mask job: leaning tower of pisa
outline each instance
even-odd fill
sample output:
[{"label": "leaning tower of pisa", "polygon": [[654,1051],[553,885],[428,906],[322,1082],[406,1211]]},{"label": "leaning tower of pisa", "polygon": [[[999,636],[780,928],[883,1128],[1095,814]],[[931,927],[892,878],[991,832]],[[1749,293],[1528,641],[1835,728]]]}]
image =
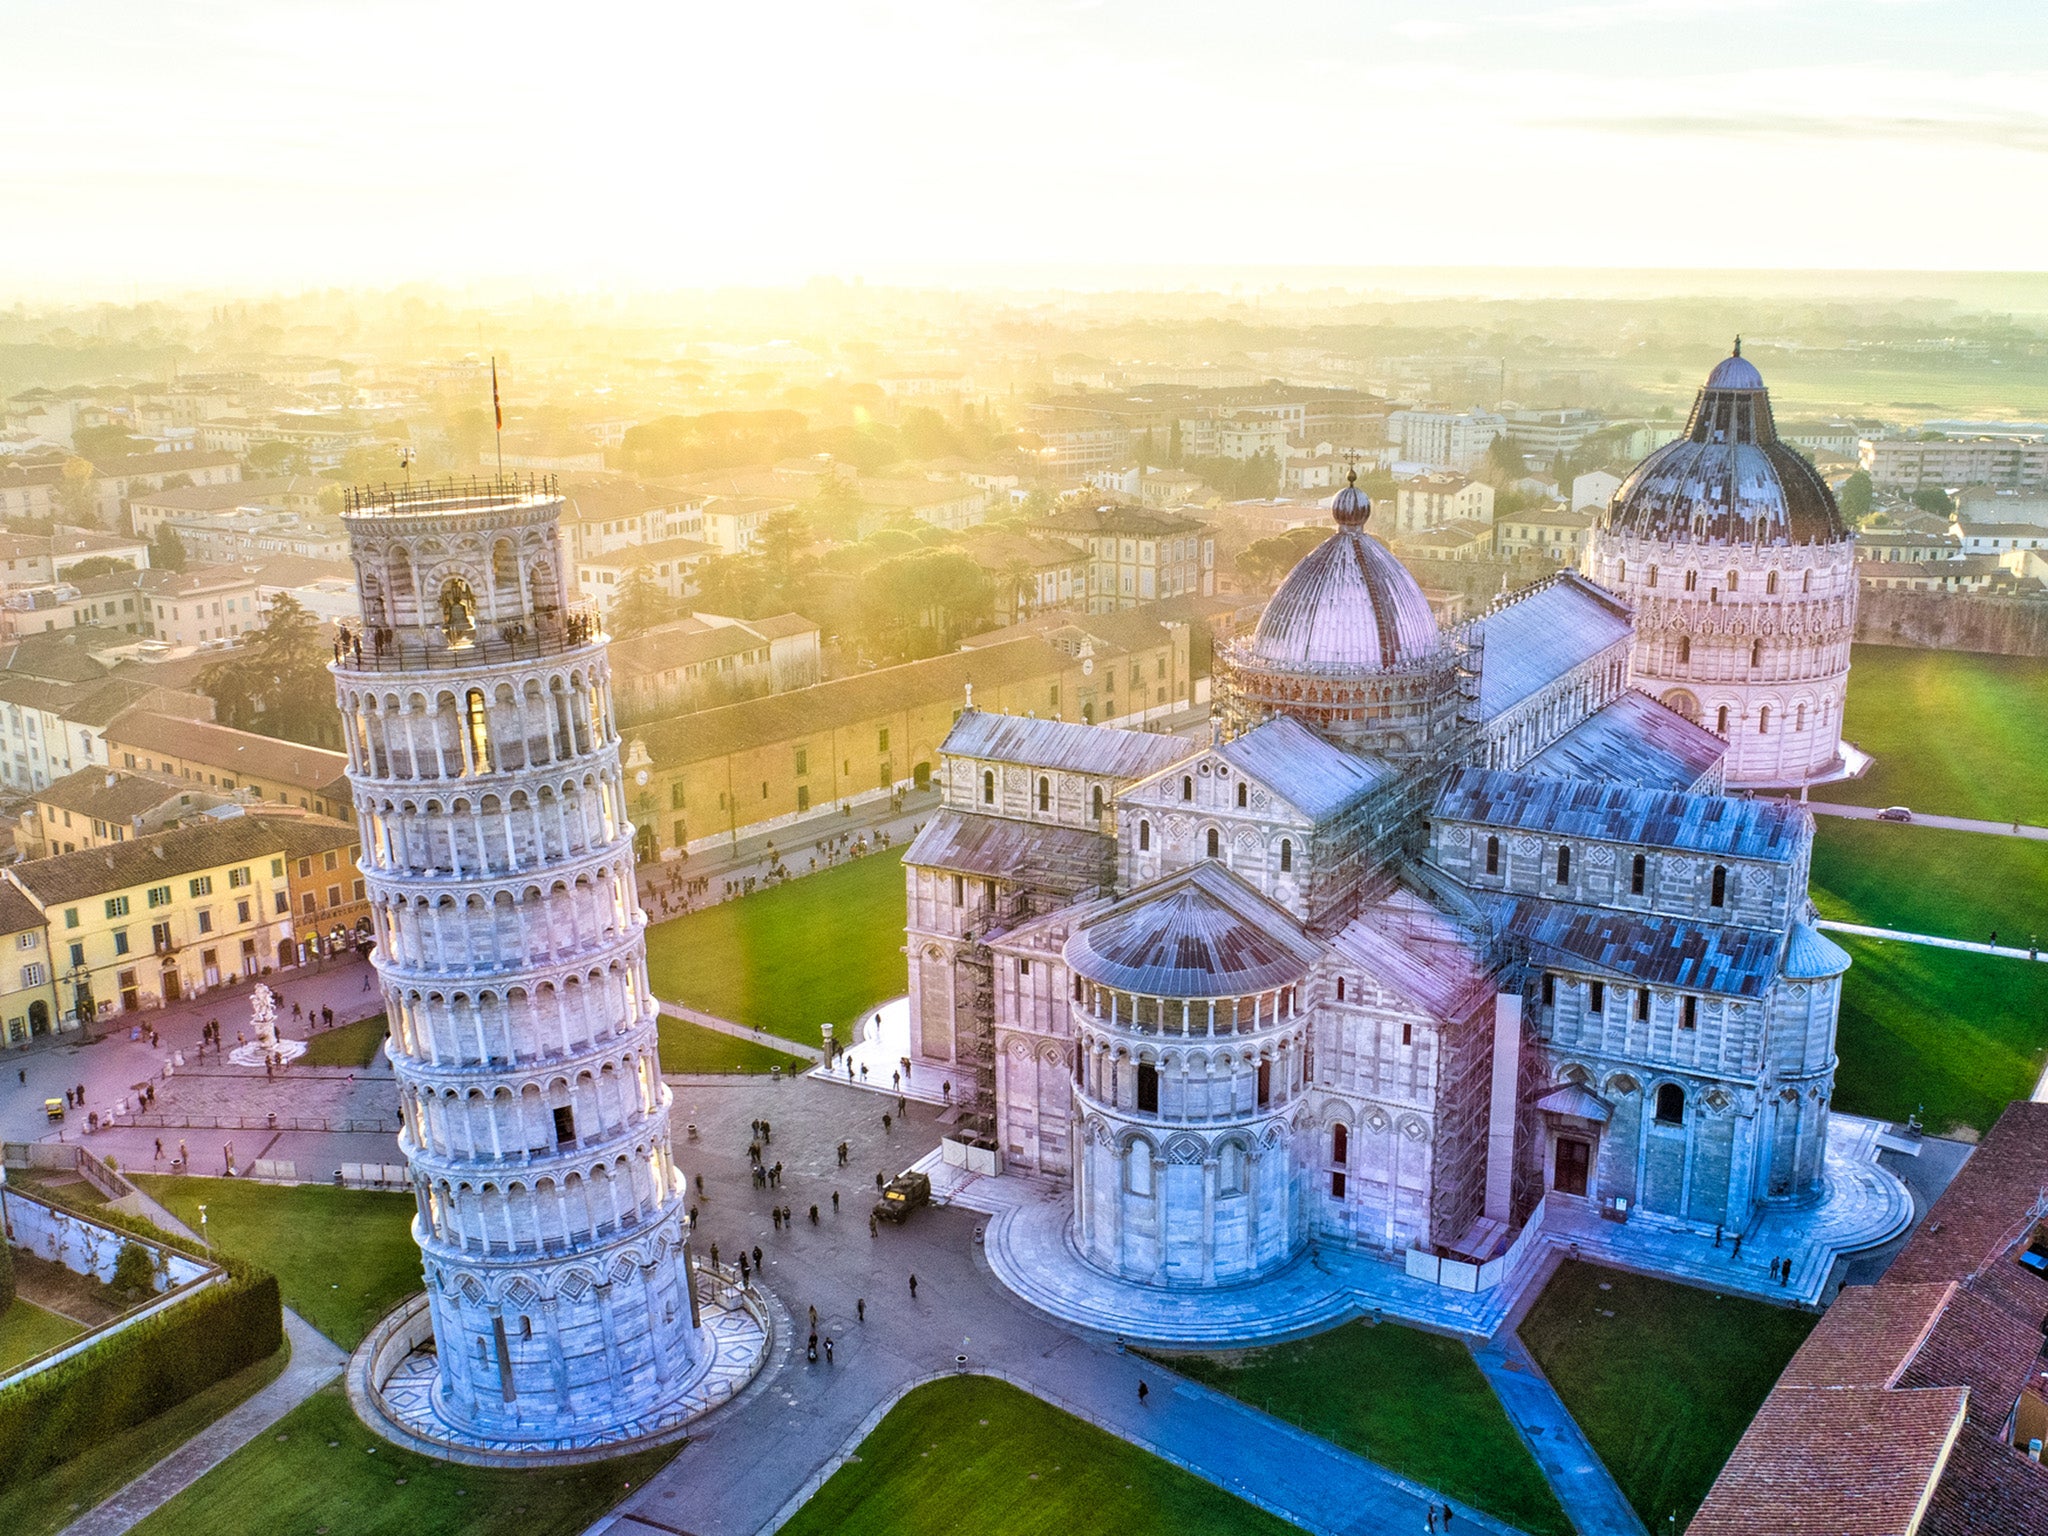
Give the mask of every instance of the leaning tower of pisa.
[{"label": "leaning tower of pisa", "polygon": [[353,492],[343,514],[359,579],[361,629],[343,633],[334,665],[387,1011],[435,1350],[432,1413],[455,1439],[497,1447],[586,1445],[641,1435],[693,1386],[711,1352],[693,1317],[683,1180],[670,1157],[668,1091],[661,1081],[604,638],[592,616],[567,600],[557,493],[547,480],[499,479]]}]

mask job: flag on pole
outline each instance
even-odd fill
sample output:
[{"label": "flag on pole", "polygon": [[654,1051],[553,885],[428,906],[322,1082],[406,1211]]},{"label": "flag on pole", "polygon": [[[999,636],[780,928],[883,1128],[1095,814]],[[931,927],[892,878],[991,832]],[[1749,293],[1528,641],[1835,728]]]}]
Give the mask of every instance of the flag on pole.
[{"label": "flag on pole", "polygon": [[494,354],[491,359],[491,367],[493,406],[495,429],[501,432],[503,427],[503,418],[499,392],[498,378]]}]

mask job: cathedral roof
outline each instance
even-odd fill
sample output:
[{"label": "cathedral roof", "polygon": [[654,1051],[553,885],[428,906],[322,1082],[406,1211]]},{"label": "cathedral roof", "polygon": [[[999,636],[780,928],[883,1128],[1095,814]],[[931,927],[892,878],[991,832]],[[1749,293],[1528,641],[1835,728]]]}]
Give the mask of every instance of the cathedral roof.
[{"label": "cathedral roof", "polygon": [[1772,931],[1708,924],[1693,919],[1652,913],[1629,912],[1512,896],[1499,903],[1503,930],[1529,945],[1531,958],[1539,965],[1595,970],[1634,984],[1750,999],[1765,995],[1777,971],[1779,936]]},{"label": "cathedral roof", "polygon": [[1805,457],[1777,437],[1767,389],[1756,367],[1741,356],[1739,339],[1735,354],[1718,364],[1697,396],[1683,435],[1655,450],[1636,466],[1611,499],[1603,523],[1611,531],[1679,543],[1749,543],[1775,545],[1835,542],[1849,537],[1849,530],[1825,481]]},{"label": "cathedral roof", "polygon": [[1691,790],[1726,757],[1728,743],[1644,693],[1631,689],[1588,717],[1522,766],[1521,772],[1542,777],[1568,778],[1675,791]]},{"label": "cathedral roof", "polygon": [[1073,932],[1066,945],[1066,962],[1079,976],[1103,986],[1156,997],[1215,997],[1251,994],[1299,982],[1324,951],[1290,917],[1214,861],[1204,861],[1139,891]]},{"label": "cathedral roof", "polygon": [[1817,980],[1842,975],[1852,964],[1849,954],[1808,924],[1802,922],[1794,925],[1787,937],[1781,972],[1790,980]]},{"label": "cathedral roof", "polygon": [[1488,826],[1783,863],[1797,856],[1810,813],[1791,801],[1745,800],[1462,767],[1453,770],[1439,795],[1433,815],[1441,819],[1477,822]]},{"label": "cathedral roof", "polygon": [[1399,777],[1398,771],[1382,761],[1341,751],[1291,717],[1281,715],[1218,747],[1217,752],[1244,774],[1272,790],[1318,823],[1350,807],[1375,789]]},{"label": "cathedral roof", "polygon": [[1077,723],[999,714],[969,708],[953,726],[941,748],[944,753],[1118,779],[1134,779],[1149,775],[1185,758],[1194,750],[1185,740],[1171,736]]},{"label": "cathedral roof", "polygon": [[1523,591],[1474,621],[1469,628],[1485,642],[1480,675],[1480,708],[1482,718],[1493,719],[1610,647],[1626,641],[1633,635],[1628,608],[1620,600],[1577,573],[1569,571]]},{"label": "cathedral roof", "polygon": [[983,877],[1015,879],[1029,873],[1035,885],[1052,884],[1076,891],[1114,880],[1116,849],[1113,839],[1083,829],[942,809],[925,824],[903,857],[906,864]]},{"label": "cathedral roof", "polygon": [[1463,928],[1411,890],[1400,888],[1369,906],[1330,941],[1338,956],[1362,967],[1374,980],[1446,1022],[1460,1022],[1497,990],[1484,955]]},{"label": "cathedral roof", "polygon": [[1303,558],[1285,578],[1263,612],[1248,646],[1253,657],[1277,668],[1353,674],[1407,669],[1436,658],[1444,647],[1437,623],[1418,582],[1382,543],[1365,530],[1371,502],[1356,486],[1355,479],[1340,492],[1332,509],[1338,530]]}]

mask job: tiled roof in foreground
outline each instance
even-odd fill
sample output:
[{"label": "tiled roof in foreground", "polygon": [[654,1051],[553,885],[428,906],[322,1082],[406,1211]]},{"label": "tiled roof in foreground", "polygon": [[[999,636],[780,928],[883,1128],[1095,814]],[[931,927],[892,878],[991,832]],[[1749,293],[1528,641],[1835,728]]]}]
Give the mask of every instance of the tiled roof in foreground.
[{"label": "tiled roof in foreground", "polygon": [[1676,791],[1690,790],[1715,769],[1728,752],[1726,742],[1642,692],[1631,689],[1560,737],[1524,765],[1522,772],[1538,776],[1592,780],[1610,784]]},{"label": "tiled roof in foreground", "polygon": [[1772,862],[1787,862],[1798,853],[1810,813],[1790,801],[1749,800],[1540,777],[1497,770],[1458,768],[1450,774],[1432,812],[1437,819],[1476,822],[1485,826]]}]

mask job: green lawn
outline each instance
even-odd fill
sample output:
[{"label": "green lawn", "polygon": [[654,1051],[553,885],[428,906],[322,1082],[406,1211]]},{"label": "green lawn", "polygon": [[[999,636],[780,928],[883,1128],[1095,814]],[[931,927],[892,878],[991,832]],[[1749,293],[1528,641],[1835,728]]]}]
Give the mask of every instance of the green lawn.
[{"label": "green lawn", "polygon": [[1658,1533],[1674,1511],[1683,1530],[1775,1380],[1817,1320],[1811,1315],[1569,1261],[1556,1274],[1518,1332],[1643,1522]]},{"label": "green lawn", "polygon": [[834,1021],[841,1039],[852,1038],[846,1029],[862,1010],[908,990],[904,954],[905,889],[900,849],[877,854],[648,928],[648,970],[656,995],[804,1043],[821,1044],[821,1022]]},{"label": "green lawn", "polygon": [[388,1030],[386,1015],[380,1013],[369,1018],[315,1033],[307,1038],[308,1050],[299,1060],[305,1065],[339,1067],[364,1068],[372,1064]]},{"label": "green lawn", "polygon": [[926,1384],[910,1392],[861,1444],[857,1453],[781,1529],[781,1536],[1078,1536],[1091,1532],[1116,1532],[1120,1536],[1278,1536],[1295,1528],[1180,1469],[1003,1382],[964,1375]]},{"label": "green lawn", "polygon": [[233,1180],[144,1175],[136,1181],[195,1232],[200,1230],[198,1204],[207,1204],[207,1236],[215,1246],[277,1275],[285,1304],[345,1349],[354,1349],[374,1323],[404,1297],[423,1288],[421,1258],[409,1231],[416,1204],[407,1194],[337,1189],[326,1185],[275,1186]]},{"label": "green lawn", "polygon": [[2048,823],[2048,702],[2048,660],[1865,645],[1854,648],[1843,735],[1877,760],[1865,778],[1818,787],[1814,798],[1861,805],[1906,804],[1919,811],[1981,819]]},{"label": "green lawn", "polygon": [[327,1531],[351,1536],[491,1536],[512,1530],[524,1536],[574,1536],[671,1459],[673,1446],[586,1467],[485,1470],[428,1459],[385,1442],[365,1428],[351,1410],[338,1382],[315,1394],[272,1428],[134,1528],[135,1536],[212,1536],[259,1529],[271,1536],[310,1536]]},{"label": "green lawn", "polygon": [[1938,1133],[1958,1125],[1985,1132],[2010,1100],[2029,1098],[2041,1072],[2048,1043],[2048,965],[1833,933],[1855,962],[1845,981],[1839,1027],[1836,1108],[1898,1121],[1924,1104],[1926,1128]]},{"label": "green lawn", "polygon": [[1812,895],[1824,917],[1981,942],[1996,930],[2001,943],[2025,945],[2032,934],[2048,935],[2048,843],[1975,833],[1819,816],[1812,865]]},{"label": "green lawn", "polygon": [[[84,1448],[42,1476],[0,1494],[0,1530],[11,1536],[51,1536],[151,1467],[219,1417],[275,1379],[290,1360],[288,1343],[265,1361],[250,1366],[138,1426]],[[247,1519],[221,1529],[247,1529]]]},{"label": "green lawn", "polygon": [[85,1332],[83,1327],[67,1318],[18,1297],[0,1316],[0,1375],[5,1373]]},{"label": "green lawn", "polygon": [[1572,1526],[1467,1349],[1455,1340],[1395,1325],[1355,1322],[1308,1340],[1228,1355],[1176,1355],[1163,1358],[1173,1368],[1419,1482],[1542,1536],[1570,1536]]},{"label": "green lawn", "polygon": [[680,1019],[665,1016],[659,1019],[659,1053],[662,1072],[673,1074],[712,1073],[763,1073],[779,1065],[787,1075],[809,1069],[810,1061]]}]

